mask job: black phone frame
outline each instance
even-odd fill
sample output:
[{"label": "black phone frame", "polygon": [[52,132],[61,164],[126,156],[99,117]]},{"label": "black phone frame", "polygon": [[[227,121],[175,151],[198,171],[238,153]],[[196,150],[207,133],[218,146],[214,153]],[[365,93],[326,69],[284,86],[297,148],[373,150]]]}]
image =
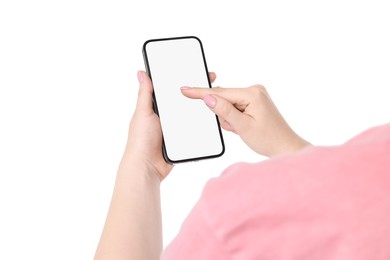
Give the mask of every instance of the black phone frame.
[{"label": "black phone frame", "polygon": [[[201,50],[203,61],[205,68],[209,88],[212,88],[210,79],[207,65],[205,57],[203,45],[201,41],[198,37],[194,36],[181,36],[179,37],[159,38],[155,39],[151,39],[144,42],[142,49],[143,57],[146,71],[153,83],[153,81],[150,69],[146,48],[147,44],[151,42],[162,41],[178,40],[187,39],[195,39],[199,42]],[[163,157],[166,162],[170,164],[183,163],[185,162],[196,161],[215,158],[222,156],[225,152],[225,144],[219,120],[217,115],[215,115],[217,124],[222,147],[222,151],[218,154],[198,157],[178,160],[171,160],[168,155],[164,140],[164,136],[162,132],[162,151]],[[157,101],[154,90],[153,91],[153,108],[156,114],[159,116]]]}]

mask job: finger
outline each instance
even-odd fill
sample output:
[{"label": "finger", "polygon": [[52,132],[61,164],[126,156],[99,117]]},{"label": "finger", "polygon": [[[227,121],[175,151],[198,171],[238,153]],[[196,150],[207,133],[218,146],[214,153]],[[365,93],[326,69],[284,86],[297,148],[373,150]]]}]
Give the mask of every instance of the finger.
[{"label": "finger", "polygon": [[139,83],[139,87],[138,98],[136,108],[137,110],[141,110],[147,112],[153,112],[152,96],[153,90],[152,83],[149,77],[146,72],[142,71],[138,71],[137,75]]},{"label": "finger", "polygon": [[[247,118],[248,116],[240,111],[230,102],[224,98],[220,96],[216,95],[207,95],[202,99],[208,107],[220,118],[226,121],[223,126],[226,126],[227,130],[231,131],[238,132],[245,127]],[[230,128],[227,126],[230,125]]]},{"label": "finger", "polygon": [[182,94],[187,97],[193,99],[202,99],[208,95],[217,95],[222,97],[227,100],[231,103],[236,105],[241,110],[245,109],[246,106],[251,99],[252,101],[253,95],[247,89],[239,88],[222,88],[218,87],[212,88],[200,88],[182,87],[181,90]]},{"label": "finger", "polygon": [[212,72],[209,72],[209,74],[210,82],[213,83],[216,79],[217,76],[216,73]]},{"label": "finger", "polygon": [[227,121],[221,118],[219,118],[219,121],[222,128],[227,131],[234,132],[233,128],[231,126]]}]

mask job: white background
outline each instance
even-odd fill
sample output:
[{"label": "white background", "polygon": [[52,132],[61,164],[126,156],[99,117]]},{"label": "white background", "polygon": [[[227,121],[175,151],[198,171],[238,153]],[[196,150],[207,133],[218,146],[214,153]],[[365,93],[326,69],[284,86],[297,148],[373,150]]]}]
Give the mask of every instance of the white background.
[{"label": "white background", "polygon": [[[97,245],[108,207],[118,164],[125,144],[128,125],[136,100],[138,86],[136,72],[144,67],[141,52],[142,42],[151,38],[190,35],[195,35],[202,39],[209,69],[218,73],[217,85],[228,87],[243,87],[258,83],[264,84],[290,125],[301,135],[315,144],[323,145],[338,144],[369,127],[389,121],[390,55],[390,11],[387,1],[275,1],[262,2],[230,1],[154,1],[88,1],[84,0],[54,1],[33,1],[1,0],[0,8],[0,259],[91,259]],[[198,198],[205,182],[234,162],[264,160],[244,146],[236,136],[225,132],[227,154],[219,159],[177,166],[162,184],[162,201],[165,245],[177,234],[181,223]]]}]

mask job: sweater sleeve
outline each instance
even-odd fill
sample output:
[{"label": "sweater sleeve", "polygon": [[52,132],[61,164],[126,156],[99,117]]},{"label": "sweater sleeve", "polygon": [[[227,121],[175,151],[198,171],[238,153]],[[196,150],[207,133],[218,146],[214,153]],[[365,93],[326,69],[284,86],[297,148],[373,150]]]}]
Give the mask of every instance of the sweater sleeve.
[{"label": "sweater sleeve", "polygon": [[[209,183],[205,188],[200,199],[182,225],[179,233],[171,243],[167,247],[164,251],[161,258],[163,260],[185,259],[188,260],[213,260],[220,259],[229,260],[231,259],[222,242],[210,221],[209,213],[211,213],[208,206],[209,192]],[[228,174],[229,170],[228,169],[223,172]],[[211,183],[216,180],[210,180]]]},{"label": "sweater sleeve", "polygon": [[390,223],[387,219],[390,213],[390,124],[380,127],[374,128],[358,136],[341,146],[311,148],[293,155],[276,158],[253,164],[241,163],[229,167],[220,177],[210,180],[203,191],[201,198],[183,224],[179,233],[163,253],[162,260],[202,259],[207,260],[274,259],[272,260],[297,259],[324,260],[322,259],[386,260],[390,259]]}]

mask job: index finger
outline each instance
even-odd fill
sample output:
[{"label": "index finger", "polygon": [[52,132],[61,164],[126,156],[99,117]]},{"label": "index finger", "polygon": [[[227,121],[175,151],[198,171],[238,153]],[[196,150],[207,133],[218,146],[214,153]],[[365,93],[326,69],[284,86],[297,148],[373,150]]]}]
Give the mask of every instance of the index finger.
[{"label": "index finger", "polygon": [[210,95],[218,95],[224,98],[230,102],[234,104],[240,103],[247,103],[249,99],[251,96],[246,89],[240,88],[222,88],[218,87],[212,88],[200,88],[196,87],[192,88],[186,87],[182,87],[181,90],[182,94],[187,97],[193,99],[203,99],[205,96]]}]

